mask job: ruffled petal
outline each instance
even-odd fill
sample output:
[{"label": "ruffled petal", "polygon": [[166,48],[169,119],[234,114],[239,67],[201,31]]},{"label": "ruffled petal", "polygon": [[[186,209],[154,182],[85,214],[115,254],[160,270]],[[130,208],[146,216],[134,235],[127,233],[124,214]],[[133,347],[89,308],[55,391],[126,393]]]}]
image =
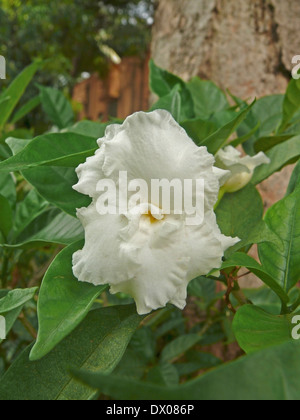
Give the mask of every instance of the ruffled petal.
[{"label": "ruffled petal", "polygon": [[169,113],[163,110],[157,110],[150,113],[139,112],[127,118],[121,126],[108,126],[104,140],[99,138],[99,145],[105,144],[105,161],[102,169],[106,177],[113,178],[117,183],[120,171],[127,171],[128,180],[144,179],[150,187],[152,179],[160,180],[165,179],[171,181],[175,179],[186,180],[204,179],[205,189],[205,206],[206,210],[213,207],[218,197],[220,173],[216,173],[213,169],[214,157],[208,153],[206,147],[198,147],[189,137],[184,129],[180,127]]},{"label": "ruffled petal", "polygon": [[77,214],[85,230],[85,243],[84,248],[73,255],[73,273],[80,281],[87,282],[97,285],[102,285],[110,283],[121,282],[127,280],[133,265],[133,262],[122,258],[120,247],[121,241],[120,232],[126,224],[122,216],[118,215],[112,215],[100,216],[96,209],[96,204],[94,203],[87,208],[80,209]]},{"label": "ruffled petal", "polygon": [[219,269],[222,264],[222,259],[226,250],[241,240],[238,238],[234,238],[223,236],[216,222],[215,214],[212,212],[206,215],[204,224],[197,226],[191,226],[186,228],[186,247],[188,247],[188,254],[191,258],[188,275],[188,281],[190,281],[198,276],[205,275],[214,269]]},{"label": "ruffled petal", "polygon": [[222,169],[230,171],[231,177],[223,178],[223,182],[225,179],[224,187],[226,191],[232,193],[237,191],[243,188],[251,181],[255,168],[261,165],[270,163],[270,159],[262,152],[252,157],[248,156],[241,157],[242,155],[240,151],[231,146],[227,146],[222,150],[219,151],[216,156],[216,166]]},{"label": "ruffled petal", "polygon": [[137,310],[139,314],[145,314],[159,308],[164,307],[169,301],[182,309],[185,305],[187,283],[187,275],[190,257],[185,254],[182,249],[182,242],[184,235],[184,226],[182,221],[174,219],[170,221],[157,221],[154,230],[151,225],[151,221],[147,220],[147,216],[141,216],[140,224],[134,232],[131,228],[126,230],[127,237],[123,237],[124,241],[122,248],[123,255],[126,259],[134,261],[136,265],[134,277],[128,281],[111,285],[111,293],[123,292],[128,294],[133,297],[137,305]]},{"label": "ruffled petal", "polygon": [[92,198],[96,196],[96,188],[98,183],[101,179],[105,178],[102,168],[104,161],[104,156],[105,148],[103,147],[96,151],[95,155],[88,158],[84,164],[79,165],[76,171],[79,181],[76,185],[73,186],[73,189],[83,194],[88,195]]}]

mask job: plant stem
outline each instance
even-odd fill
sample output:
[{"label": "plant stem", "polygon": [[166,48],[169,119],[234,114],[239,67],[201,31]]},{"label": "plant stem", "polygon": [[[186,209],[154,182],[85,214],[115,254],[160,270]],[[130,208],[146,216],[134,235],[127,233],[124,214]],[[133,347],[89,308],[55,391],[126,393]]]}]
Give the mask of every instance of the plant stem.
[{"label": "plant stem", "polygon": [[19,315],[19,319],[22,324],[24,327],[29,333],[33,338],[35,341],[37,337],[37,333],[36,331],[29,321],[27,319],[24,313],[22,313]]}]

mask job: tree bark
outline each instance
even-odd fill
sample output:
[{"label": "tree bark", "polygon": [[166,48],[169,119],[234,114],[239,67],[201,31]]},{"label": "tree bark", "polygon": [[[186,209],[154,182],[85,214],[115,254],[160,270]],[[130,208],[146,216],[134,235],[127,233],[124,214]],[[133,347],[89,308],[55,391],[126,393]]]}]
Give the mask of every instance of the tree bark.
[{"label": "tree bark", "polygon": [[[265,95],[284,92],[291,77],[292,58],[300,53],[299,35],[300,25],[300,0],[157,0],[152,42],[152,56],[156,64],[188,80],[194,76],[212,80],[220,87],[243,99],[251,99]],[[275,174],[259,186],[264,199],[266,209],[284,196],[293,167],[287,167],[280,173]],[[255,276],[247,276],[240,283],[246,287],[261,285]],[[254,248],[252,256],[258,257]]]},{"label": "tree bark", "polygon": [[177,74],[186,80],[196,75],[206,79],[211,79],[224,89],[228,89],[234,94],[245,99],[284,91],[291,76],[292,62],[292,57],[300,54],[299,36],[298,31],[300,27],[300,0],[157,0],[155,19],[153,31],[152,56],[158,65]]}]

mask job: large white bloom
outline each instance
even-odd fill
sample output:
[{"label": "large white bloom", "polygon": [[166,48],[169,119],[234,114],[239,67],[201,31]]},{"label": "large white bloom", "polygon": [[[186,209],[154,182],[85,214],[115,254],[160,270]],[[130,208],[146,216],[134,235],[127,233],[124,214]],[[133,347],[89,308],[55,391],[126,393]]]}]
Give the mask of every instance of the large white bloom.
[{"label": "large white bloom", "polygon": [[252,157],[247,155],[248,156],[240,157],[243,155],[237,149],[231,146],[227,146],[219,151],[216,156],[216,166],[225,170],[230,170],[230,175],[225,178],[226,180],[225,184],[222,188],[227,192],[232,193],[237,191],[245,187],[251,180],[253,176],[254,170],[259,166],[263,164],[269,164],[270,160],[262,151],[256,155]]},{"label": "large white bloom", "polygon": [[[76,252],[73,257],[73,273],[80,281],[93,283],[95,285],[109,284],[112,293],[123,292],[132,296],[135,300],[139,314],[145,314],[164,306],[169,302],[183,309],[186,303],[188,283],[197,276],[207,274],[213,269],[220,267],[225,250],[237,243],[239,238],[232,238],[222,235],[217,224],[213,208],[218,198],[220,180],[224,175],[224,171],[214,167],[214,158],[205,147],[198,148],[167,111],[158,110],[150,113],[139,112],[127,118],[123,125],[112,125],[107,128],[104,138],[98,140],[99,148],[95,154],[77,168],[79,183],[73,187],[78,191],[94,199],[89,207],[78,210],[78,216],[85,229],[85,244],[83,250]],[[144,202],[123,214],[107,215],[101,216],[97,211],[97,202],[100,194],[96,187],[101,179],[110,179],[118,183],[120,171],[127,171],[129,180],[144,179],[149,185],[152,179],[166,179],[170,181],[174,179],[205,179],[205,218],[201,225],[189,226],[185,223],[187,215],[164,214],[163,208],[158,215],[156,204],[149,202],[149,197],[144,197]]]}]

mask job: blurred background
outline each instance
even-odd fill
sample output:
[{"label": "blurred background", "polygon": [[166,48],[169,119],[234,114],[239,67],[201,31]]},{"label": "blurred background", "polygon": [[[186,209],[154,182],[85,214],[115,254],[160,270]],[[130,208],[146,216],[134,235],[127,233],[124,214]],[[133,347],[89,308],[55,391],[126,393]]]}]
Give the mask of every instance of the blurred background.
[{"label": "blurred background", "polygon": [[[196,75],[212,80],[222,88],[245,99],[284,91],[291,76],[292,57],[300,53],[298,30],[300,22],[300,2],[296,0],[119,0],[51,0],[0,0],[0,52],[7,60],[7,84],[36,57],[48,60],[44,69],[35,80],[39,83],[62,89],[79,104],[77,108],[80,118],[101,119],[107,120],[109,116],[123,118],[134,111],[147,108],[149,100],[148,81],[148,62],[151,54],[158,66],[163,67],[187,80]],[[27,125],[36,123],[36,114],[28,117]],[[24,102],[35,93],[33,87],[24,98]]]}]

